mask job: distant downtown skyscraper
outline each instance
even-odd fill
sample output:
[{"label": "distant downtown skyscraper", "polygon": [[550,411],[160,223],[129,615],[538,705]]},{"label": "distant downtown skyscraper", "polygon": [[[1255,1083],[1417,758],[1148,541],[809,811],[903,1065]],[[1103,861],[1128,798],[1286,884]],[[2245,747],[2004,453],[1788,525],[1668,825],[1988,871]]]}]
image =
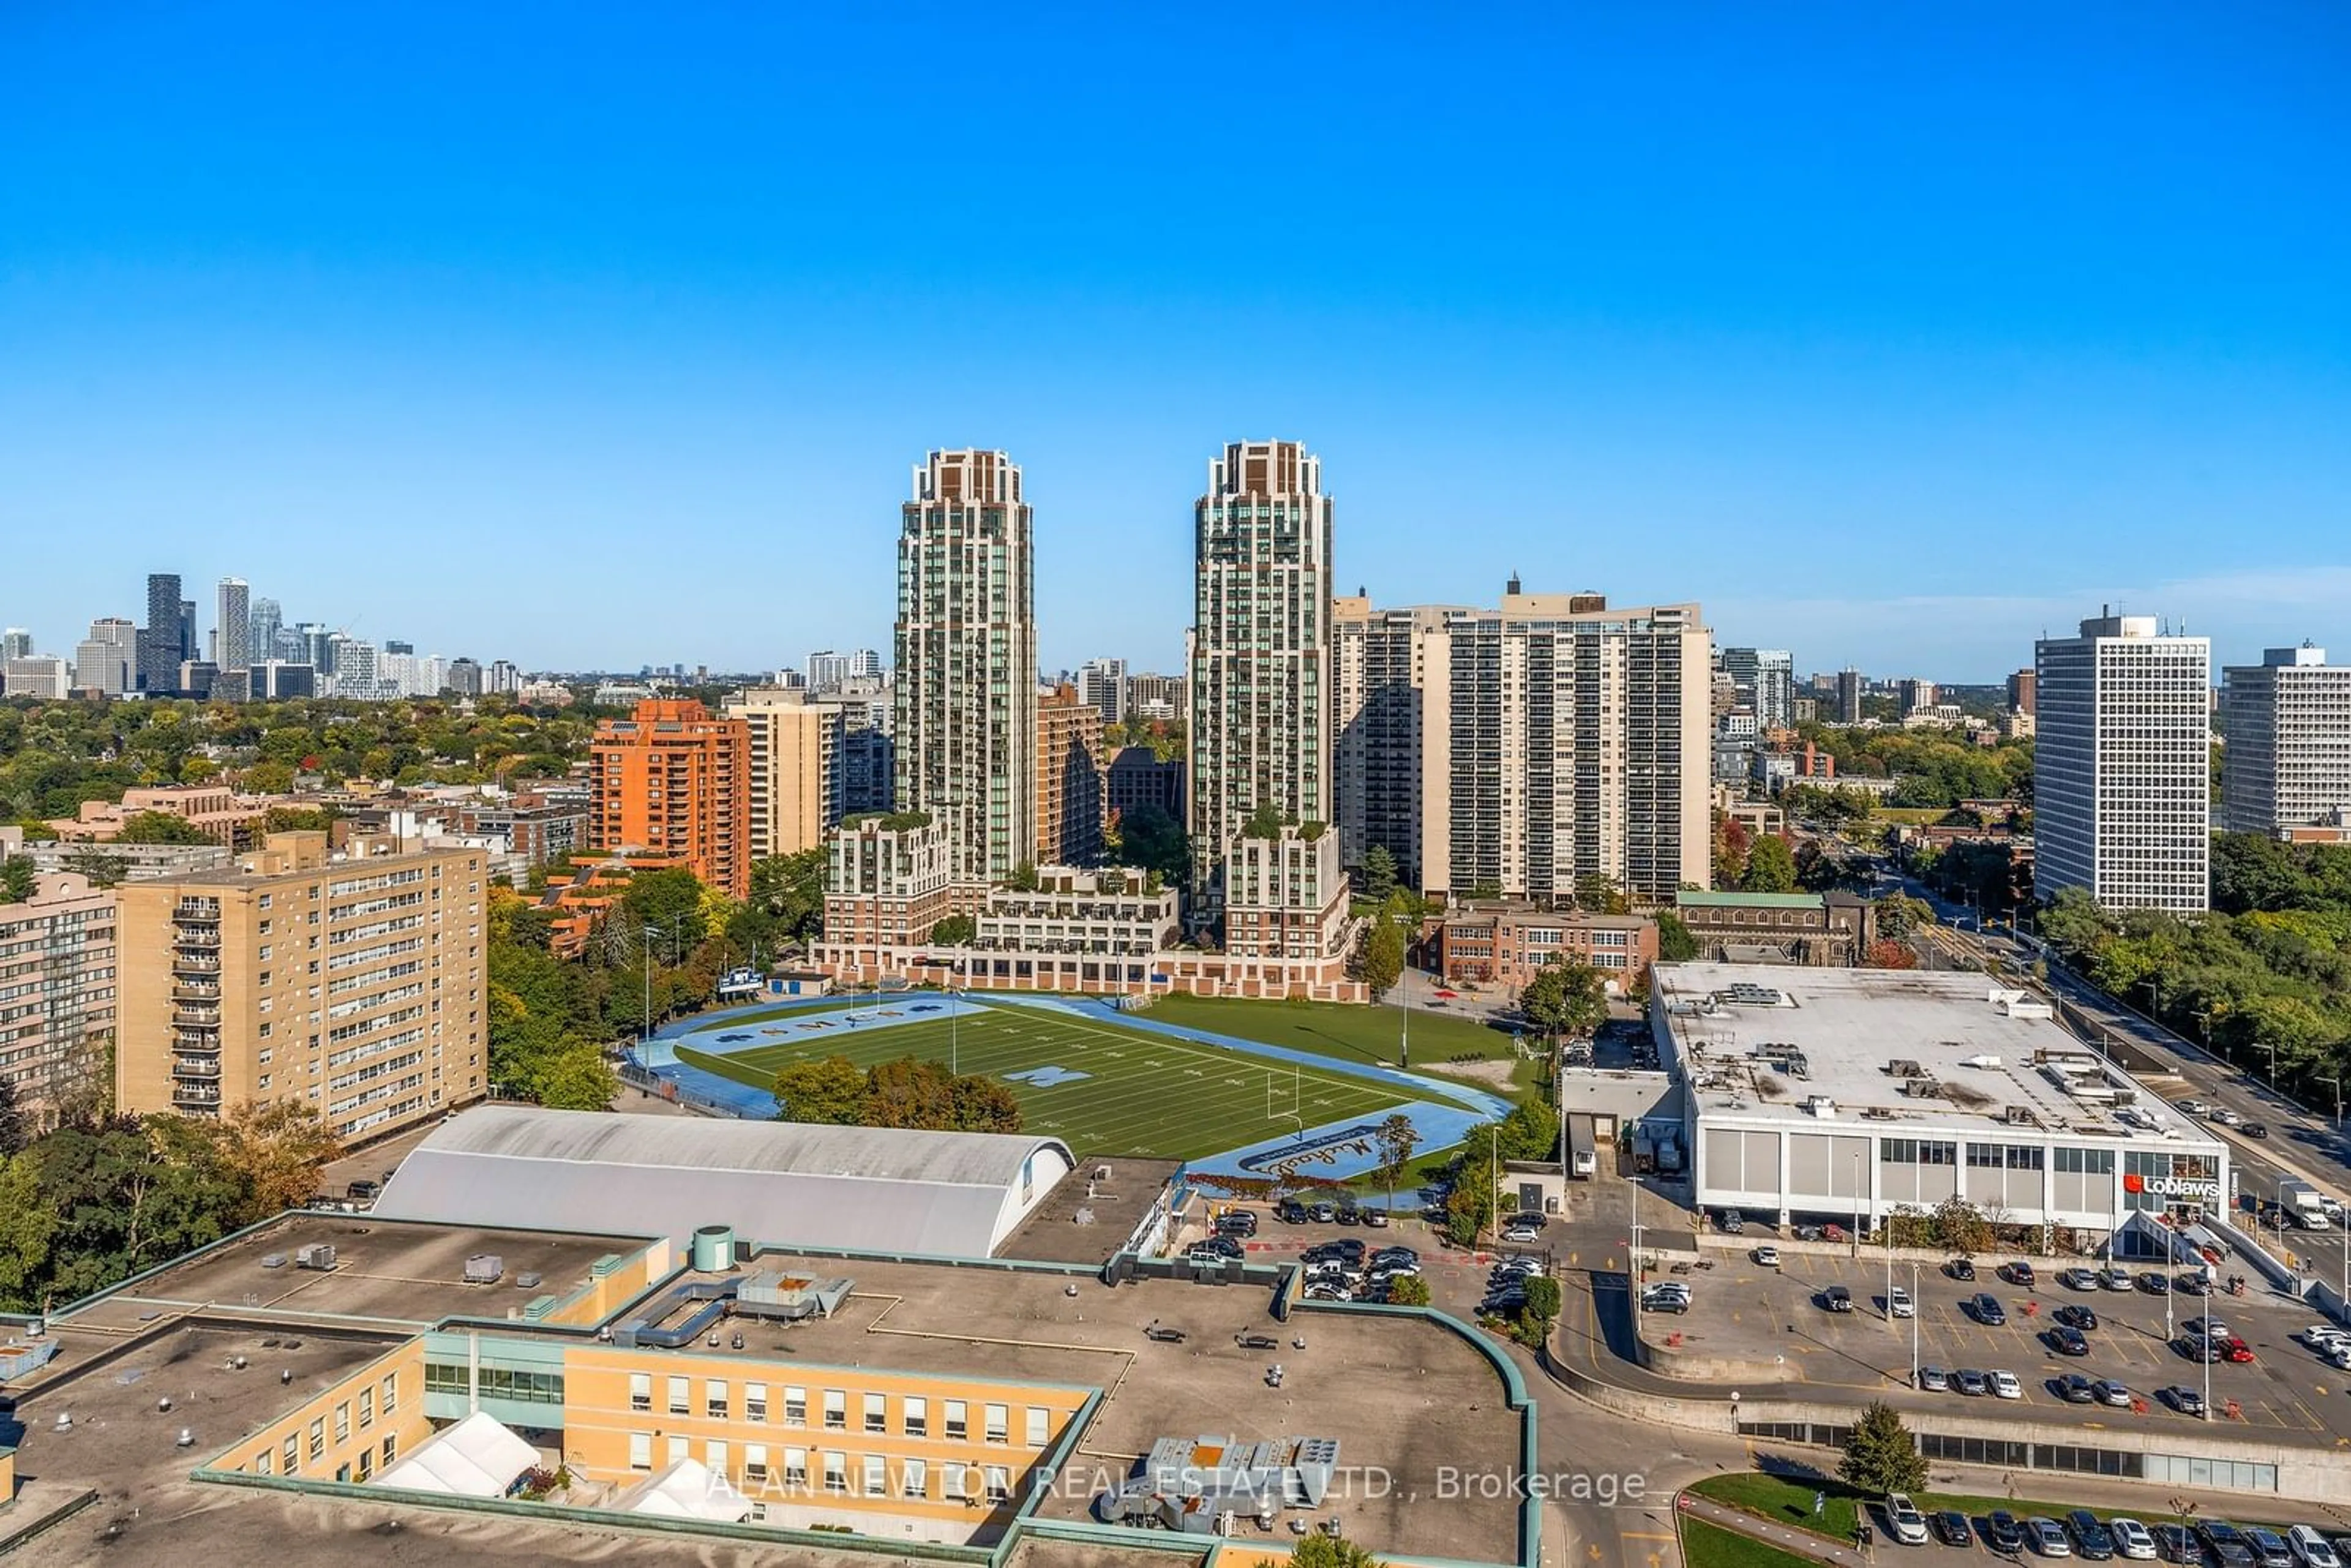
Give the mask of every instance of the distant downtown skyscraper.
[{"label": "distant downtown skyscraper", "polygon": [[183,600],[181,580],[177,574],[157,573],[147,576],[147,617],[139,632],[135,677],[140,690],[165,692],[177,691],[181,663],[194,656],[193,635],[187,603]]},{"label": "distant downtown skyscraper", "polygon": [[914,469],[913,497],[902,507],[894,648],[895,794],[900,810],[926,811],[946,830],[952,877],[960,882],[999,881],[1034,857],[1036,831],[1037,674],[1031,510],[1022,497],[1021,472],[1002,451],[934,451]]},{"label": "distant downtown skyscraper", "polygon": [[1332,821],[1330,660],[1333,504],[1321,490],[1319,463],[1299,442],[1231,443],[1210,465],[1208,489],[1196,503],[1196,611],[1189,642],[1190,718],[1189,826],[1196,922],[1221,920],[1227,852],[1254,811],[1266,806],[1298,824]]},{"label": "distant downtown skyscraper", "polygon": [[215,663],[224,673],[248,669],[253,660],[250,645],[251,622],[250,591],[247,581],[235,577],[223,577],[217,585]]},{"label": "distant downtown skyscraper", "polygon": [[2034,893],[2045,901],[2068,886],[2085,889],[2105,907],[2203,911],[2209,903],[2210,643],[2205,638],[2161,634],[2154,616],[2104,616],[2081,622],[2077,637],[2041,639],[2035,645],[2037,742],[2034,761]]}]

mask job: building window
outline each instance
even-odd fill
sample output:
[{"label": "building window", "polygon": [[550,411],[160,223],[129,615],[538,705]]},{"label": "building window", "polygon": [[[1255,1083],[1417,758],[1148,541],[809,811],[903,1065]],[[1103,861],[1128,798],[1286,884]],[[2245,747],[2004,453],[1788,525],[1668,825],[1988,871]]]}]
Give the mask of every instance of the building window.
[{"label": "building window", "polygon": [[1008,1406],[998,1404],[988,1404],[984,1406],[984,1441],[991,1445],[1002,1445],[1008,1442]]},{"label": "building window", "polygon": [[728,1446],[725,1441],[713,1439],[705,1442],[705,1465],[715,1476],[723,1478],[728,1474]]},{"label": "building window", "polygon": [[630,1432],[629,1437],[629,1469],[638,1471],[650,1471],[653,1466],[653,1435],[649,1432]]},{"label": "building window", "polygon": [[358,1427],[364,1431],[372,1426],[374,1416],[374,1400],[372,1390],[361,1389],[358,1398]]},{"label": "building window", "polygon": [[325,1422],[322,1417],[310,1421],[308,1431],[308,1458],[313,1463],[323,1459],[326,1448]]},{"label": "building window", "polygon": [[670,1415],[687,1416],[691,1414],[690,1378],[684,1376],[669,1376],[666,1381],[666,1409]]},{"label": "building window", "polygon": [[763,1485],[768,1479],[768,1450],[764,1445],[747,1445],[745,1455],[744,1479],[748,1485]]},{"label": "building window", "polygon": [[836,1495],[845,1495],[849,1490],[845,1454],[836,1451],[827,1451],[823,1456],[824,1490]]},{"label": "building window", "polygon": [[872,1499],[887,1496],[886,1460],[883,1455],[867,1455],[862,1457],[862,1472],[863,1495]]},{"label": "building window", "polygon": [[283,1473],[290,1476],[298,1473],[300,1439],[296,1436],[287,1436],[283,1446]]},{"label": "building window", "polygon": [[904,1435],[911,1439],[927,1437],[927,1403],[925,1398],[918,1396],[906,1396],[902,1403],[902,1425]]},{"label": "building window", "polygon": [[746,1419],[754,1423],[764,1423],[767,1419],[768,1400],[767,1386],[762,1384],[747,1384],[746,1387]]},{"label": "building window", "polygon": [[721,1380],[705,1380],[705,1415],[712,1419],[725,1419],[728,1416],[730,1402],[727,1384]]},{"label": "building window", "polygon": [[788,1385],[784,1391],[784,1423],[792,1427],[805,1427],[807,1420],[807,1396],[805,1388]]},{"label": "building window", "polygon": [[784,1482],[788,1491],[796,1493],[806,1490],[809,1481],[808,1450],[799,1448],[787,1448],[784,1451]]},{"label": "building window", "polygon": [[256,1456],[255,1466],[256,1473],[266,1476],[273,1473],[275,1455],[271,1449],[264,1449]]},{"label": "building window", "polygon": [[826,1390],[823,1396],[823,1426],[826,1430],[846,1430],[846,1393],[841,1390]]},{"label": "building window", "polygon": [[1037,1448],[1042,1448],[1049,1441],[1050,1412],[1048,1408],[1032,1406],[1026,1409],[1026,1425],[1025,1440],[1028,1446]]},{"label": "building window", "polygon": [[967,1501],[971,1496],[968,1467],[959,1462],[948,1462],[943,1466],[943,1481],[942,1500],[957,1501]]},{"label": "building window", "polygon": [[925,1462],[919,1458],[909,1458],[902,1461],[900,1496],[910,1499],[924,1499],[927,1496],[926,1487],[927,1478]]},{"label": "building window", "polygon": [[1008,1500],[1010,1497],[1008,1472],[1006,1467],[990,1465],[985,1468],[985,1495],[987,1501],[993,1504],[999,1504]]},{"label": "building window", "polygon": [[629,1375],[629,1408],[633,1412],[649,1412],[652,1407],[652,1379],[650,1374],[635,1373]]},{"label": "building window", "polygon": [[882,1395],[870,1393],[862,1396],[862,1429],[869,1434],[886,1434],[885,1397]]},{"label": "building window", "polygon": [[967,1409],[966,1402],[961,1400],[946,1400],[945,1404],[944,1424],[946,1439],[952,1442],[967,1441]]},{"label": "building window", "polygon": [[385,1466],[392,1465],[397,1451],[397,1434],[387,1434],[383,1438],[381,1445],[381,1463]]}]

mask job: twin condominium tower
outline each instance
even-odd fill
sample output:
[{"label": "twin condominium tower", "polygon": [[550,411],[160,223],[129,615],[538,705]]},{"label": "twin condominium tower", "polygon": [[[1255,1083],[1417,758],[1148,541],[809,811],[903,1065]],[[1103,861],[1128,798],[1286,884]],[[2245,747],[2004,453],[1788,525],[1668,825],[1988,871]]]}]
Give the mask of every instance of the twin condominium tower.
[{"label": "twin condominium tower", "polygon": [[[1220,920],[1229,852],[1240,838],[1276,825],[1335,829],[1348,866],[1382,845],[1425,891],[1546,898],[1572,894],[1579,877],[1605,874],[1633,894],[1668,899],[1684,883],[1708,884],[1710,839],[1707,777],[1711,643],[1696,604],[1612,612],[1598,595],[1520,594],[1514,580],[1499,610],[1446,607],[1383,611],[1333,593],[1334,510],[1315,457],[1297,442],[1240,442],[1215,455],[1195,509],[1195,607],[1189,637],[1188,815],[1194,925]],[[899,535],[895,664],[896,806],[942,823],[956,880],[998,883],[1035,855],[1038,727],[1033,521],[1019,467],[1000,451],[934,451],[915,470]]]}]

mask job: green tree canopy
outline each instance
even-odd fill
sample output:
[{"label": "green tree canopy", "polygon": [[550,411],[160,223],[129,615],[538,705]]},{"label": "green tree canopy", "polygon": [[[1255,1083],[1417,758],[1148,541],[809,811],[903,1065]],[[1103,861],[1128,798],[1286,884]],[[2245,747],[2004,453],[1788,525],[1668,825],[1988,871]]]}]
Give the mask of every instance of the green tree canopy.
[{"label": "green tree canopy", "polygon": [[1520,990],[1520,1008],[1529,1023],[1547,1035],[1580,1037],[1591,1034],[1607,1018],[1604,981],[1597,971],[1581,963],[1561,962],[1543,966]]},{"label": "green tree canopy", "polygon": [[1898,1413],[1882,1401],[1873,1401],[1862,1413],[1844,1448],[1838,1469],[1839,1478],[1865,1494],[1876,1496],[1920,1490],[1928,1480],[1928,1465]]},{"label": "green tree canopy", "polygon": [[1395,855],[1383,844],[1374,843],[1365,853],[1363,867],[1363,896],[1374,904],[1384,904],[1397,886],[1398,866]]},{"label": "green tree canopy", "polygon": [[778,1072],[773,1090],[779,1105],[778,1119],[806,1123],[851,1125],[862,1124],[866,1085],[865,1074],[844,1056],[833,1055],[817,1061],[789,1064]]},{"label": "green tree canopy", "polygon": [[1668,909],[1659,911],[1656,917],[1658,933],[1658,956],[1661,961],[1671,963],[1687,962],[1697,958],[1701,948],[1698,940],[1676,912]]},{"label": "green tree canopy", "polygon": [[1790,893],[1797,889],[1797,873],[1794,857],[1785,840],[1771,833],[1756,839],[1749,848],[1746,862],[1739,882],[1741,891],[1758,893]]},{"label": "green tree canopy", "polygon": [[133,813],[125,819],[116,841],[125,843],[152,845],[198,845],[213,841],[202,831],[184,818],[167,812],[149,810]]}]

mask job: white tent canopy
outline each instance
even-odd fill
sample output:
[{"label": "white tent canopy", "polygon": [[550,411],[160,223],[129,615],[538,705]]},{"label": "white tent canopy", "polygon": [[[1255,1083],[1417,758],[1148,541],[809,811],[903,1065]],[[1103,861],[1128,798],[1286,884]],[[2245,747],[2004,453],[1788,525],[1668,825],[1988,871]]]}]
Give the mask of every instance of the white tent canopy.
[{"label": "white tent canopy", "polygon": [[723,1474],[715,1474],[701,1462],[686,1457],[620,1495],[611,1505],[615,1512],[690,1519],[714,1522],[738,1522],[747,1518],[750,1506]]},{"label": "white tent canopy", "polygon": [[455,1496],[491,1499],[503,1497],[511,1482],[538,1462],[538,1450],[486,1412],[476,1411],[419,1445],[413,1451],[378,1475],[377,1485]]}]

